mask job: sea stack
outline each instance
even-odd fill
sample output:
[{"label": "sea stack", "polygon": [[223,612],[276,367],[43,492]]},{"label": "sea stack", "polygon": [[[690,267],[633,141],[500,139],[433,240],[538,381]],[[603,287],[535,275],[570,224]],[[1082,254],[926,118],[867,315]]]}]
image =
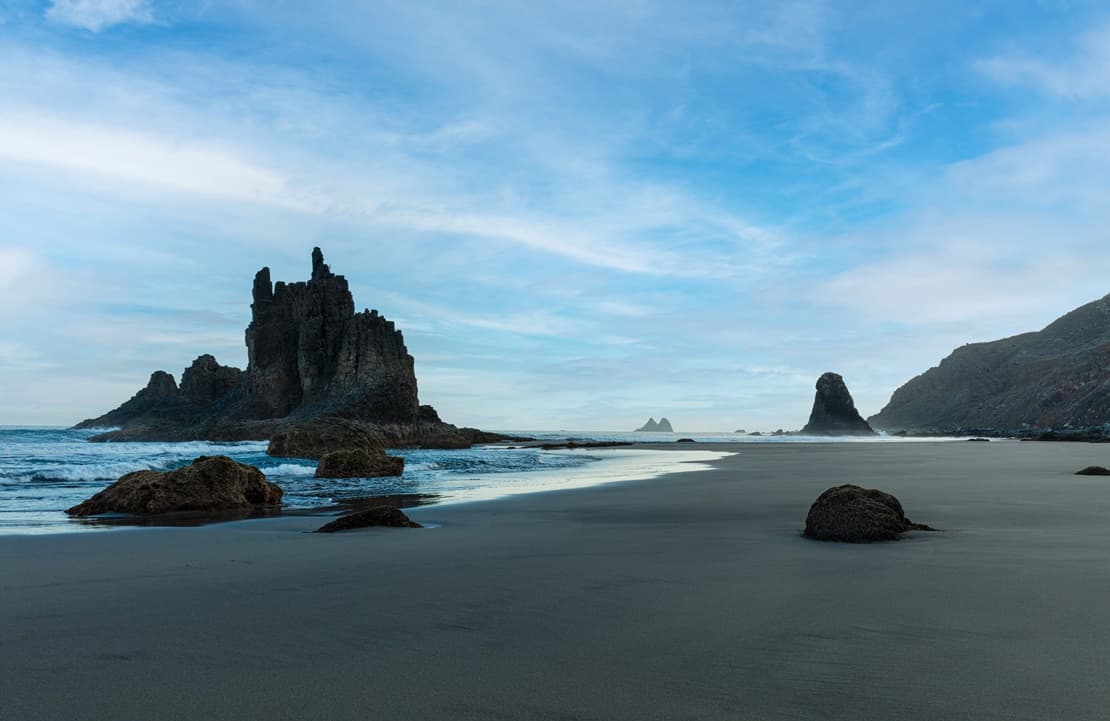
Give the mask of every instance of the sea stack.
[{"label": "sea stack", "polygon": [[[315,458],[331,450],[388,446],[468,447],[473,443],[501,440],[505,437],[443,423],[433,407],[419,404],[413,357],[408,353],[401,331],[375,310],[357,311],[345,277],[332,272],[319,247],[312,249],[310,279],[299,282],[272,281],[269,267],[257,271],[252,284],[251,321],[245,332],[248,361],[247,370],[220,365],[212,355],[200,355],[182,375],[178,386],[170,374],[158,370],[133,398],[109,413],[79,423],[76,428],[116,428],[92,440],[186,441],[191,440],[233,441],[281,438],[278,447],[287,446],[290,434],[313,448]],[[363,443],[322,443],[321,438],[335,436],[338,428],[348,437],[367,440]]]},{"label": "sea stack", "polygon": [[637,429],[636,432],[665,432],[669,433],[674,431],[667,417],[662,417],[657,423],[652,416],[643,426]]},{"label": "sea stack", "polygon": [[808,423],[802,430],[802,435],[875,435],[875,431],[861,416],[855,407],[854,402],[843,379],[838,373],[826,372],[816,382],[816,393],[812,411]]}]

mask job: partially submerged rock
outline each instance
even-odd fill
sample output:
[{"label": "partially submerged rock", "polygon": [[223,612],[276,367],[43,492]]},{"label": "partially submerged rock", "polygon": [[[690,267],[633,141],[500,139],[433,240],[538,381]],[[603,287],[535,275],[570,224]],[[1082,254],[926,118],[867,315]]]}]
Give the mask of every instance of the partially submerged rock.
[{"label": "partially submerged rock", "polygon": [[891,540],[897,540],[901,533],[911,530],[933,530],[929,526],[914,523],[907,518],[899,501],[893,496],[881,491],[847,484],[831,488],[822,493],[812,505],[806,519],[805,535],[816,540],[822,540],[858,543]]},{"label": "partially submerged rock", "polygon": [[627,446],[635,445],[633,443],[621,441],[575,441],[571,440],[564,443],[546,443],[535,446],[528,446],[532,448],[538,447],[543,450],[576,449],[605,448]]},{"label": "partially submerged rock", "polygon": [[107,513],[156,514],[180,511],[195,511],[212,512],[280,504],[283,493],[278,486],[265,480],[263,473],[257,468],[237,462],[225,456],[198,457],[191,465],[168,472],[138,471],[127,474],[99,493],[65,512],[72,516],[86,516]]},{"label": "partially submerged rock", "polygon": [[319,459],[329,452],[347,449],[368,448],[379,448],[386,444],[386,439],[376,427],[350,419],[334,418],[325,418],[319,420],[287,425],[271,437],[267,451],[269,456]]},{"label": "partially submerged rock", "polygon": [[1099,476],[1110,476],[1110,469],[1099,466],[1088,466],[1076,472],[1076,475]]},{"label": "partially submerged rock", "polygon": [[817,380],[815,398],[809,421],[801,432],[805,435],[875,435],[875,431],[862,417],[854,406],[854,402],[842,377],[836,373],[826,372]]},{"label": "partially submerged rock", "polygon": [[317,533],[330,533],[367,527],[397,527],[422,528],[421,524],[411,520],[399,509],[393,506],[376,506],[363,510],[354,512],[340,517],[317,529]]},{"label": "partially submerged rock", "polygon": [[406,459],[401,457],[389,456],[381,448],[357,448],[330,452],[322,455],[315,472],[315,478],[363,478],[402,475]]},{"label": "partially submerged rock", "polygon": [[495,443],[505,441],[529,441],[533,438],[508,436],[465,427],[459,427],[436,420],[422,420],[417,424],[370,423],[354,419],[329,416],[317,419],[285,424],[271,435],[267,453],[272,456],[318,459],[329,452],[358,448],[382,448],[419,447],[437,449],[457,449],[468,448],[477,443]]}]

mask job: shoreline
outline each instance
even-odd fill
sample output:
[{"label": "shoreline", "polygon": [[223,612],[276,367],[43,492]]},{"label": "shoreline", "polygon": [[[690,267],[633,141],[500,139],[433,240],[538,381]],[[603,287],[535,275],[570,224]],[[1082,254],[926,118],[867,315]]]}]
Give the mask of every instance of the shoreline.
[{"label": "shoreline", "polygon": [[[0,716],[32,721],[51,719],[368,718],[384,707],[394,719],[722,719],[873,721],[960,718],[987,720],[1100,719],[1110,699],[1100,674],[1110,638],[1110,609],[1098,601],[1110,593],[1110,487],[1104,478],[1072,476],[1081,467],[1107,461],[1099,445],[942,443],[763,445],[712,462],[712,470],[488,501],[413,508],[412,517],[432,529],[370,529],[331,535],[306,534],[314,521],[293,517],[142,534],[69,534],[0,537]],[[811,541],[800,536],[806,511],[819,491],[847,481],[895,493],[911,518],[942,530],[860,547]]]}]

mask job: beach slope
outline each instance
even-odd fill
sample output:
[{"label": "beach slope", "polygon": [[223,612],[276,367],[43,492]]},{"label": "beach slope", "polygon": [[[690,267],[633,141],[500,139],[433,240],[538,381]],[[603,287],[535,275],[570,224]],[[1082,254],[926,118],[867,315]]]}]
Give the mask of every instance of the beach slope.
[{"label": "beach slope", "polygon": [[[749,444],[708,471],[488,502],[415,508],[410,515],[429,529],[378,529],[331,535],[305,534],[323,520],[293,517],[211,526],[0,539],[0,718],[6,719],[444,719],[714,719],[888,721],[892,719],[1102,719],[1110,705],[1105,673],[1110,637],[1110,486],[1104,478],[1071,475],[1079,467],[1107,463],[1106,447],[1079,444],[923,443]],[[820,491],[847,482],[895,493],[913,519],[942,530],[884,544],[848,545],[810,541],[800,536],[807,509]]]}]

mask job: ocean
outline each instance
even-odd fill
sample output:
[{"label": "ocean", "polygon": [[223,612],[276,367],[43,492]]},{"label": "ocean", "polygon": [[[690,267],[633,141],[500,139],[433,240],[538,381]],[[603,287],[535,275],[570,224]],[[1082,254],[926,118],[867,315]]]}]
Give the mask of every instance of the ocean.
[{"label": "ocean", "polygon": [[[283,512],[307,512],[335,507],[346,499],[384,495],[427,495],[440,504],[484,500],[515,494],[582,487],[617,481],[645,479],[672,472],[696,470],[725,453],[698,449],[693,445],[680,451],[662,453],[638,447],[546,451],[534,448],[478,446],[468,450],[391,450],[407,459],[402,477],[359,479],[314,479],[315,461],[267,456],[265,442],[93,443],[86,440],[97,431],[34,427],[0,427],[0,535],[106,530],[121,527],[118,519],[71,519],[63,512],[111,484],[125,473],[141,469],[168,470],[186,465],[201,455],[224,455],[257,467],[284,490]],[[734,445],[739,453],[747,443],[852,442],[907,442],[913,439],[875,438],[818,439],[798,436],[748,436],[731,433],[646,433],[563,431],[510,431],[545,441],[600,441],[673,442],[681,438]]]}]

